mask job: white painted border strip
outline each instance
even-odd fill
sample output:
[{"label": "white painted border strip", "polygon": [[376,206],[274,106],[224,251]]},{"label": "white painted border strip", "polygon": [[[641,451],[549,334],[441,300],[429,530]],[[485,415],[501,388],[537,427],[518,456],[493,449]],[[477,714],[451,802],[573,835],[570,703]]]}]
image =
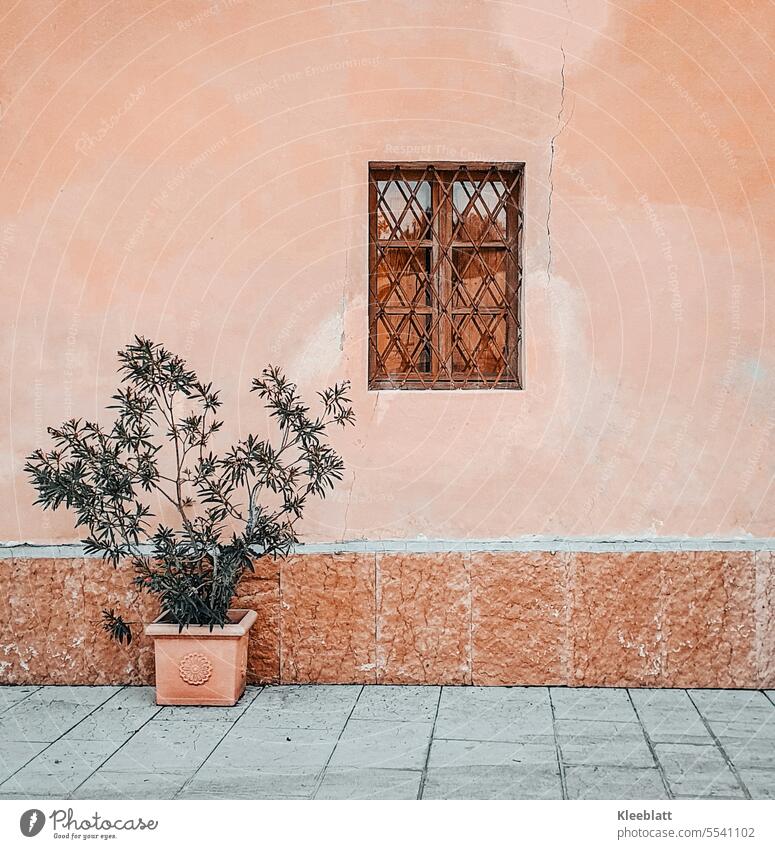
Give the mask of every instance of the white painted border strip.
[{"label": "white painted border strip", "polygon": [[[458,552],[518,552],[541,551],[614,552],[645,551],[740,551],[775,550],[775,538],[733,537],[720,538],[700,537],[560,537],[531,536],[511,539],[491,540],[484,539],[416,540],[373,540],[299,544],[295,550],[297,554],[402,552],[409,553]],[[81,558],[95,556],[85,554],[81,543],[50,545],[26,543],[0,543],[0,560],[14,558]]]}]

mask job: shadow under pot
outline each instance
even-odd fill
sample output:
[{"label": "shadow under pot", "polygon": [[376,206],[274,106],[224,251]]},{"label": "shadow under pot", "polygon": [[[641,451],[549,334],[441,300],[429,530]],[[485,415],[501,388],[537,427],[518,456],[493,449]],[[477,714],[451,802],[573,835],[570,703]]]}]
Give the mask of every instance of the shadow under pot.
[{"label": "shadow under pot", "polygon": [[164,615],[145,627],[145,634],[153,638],[155,654],[156,700],[157,705],[182,705],[227,706],[236,704],[245,690],[249,631],[257,617],[255,610],[231,609],[228,613],[228,623],[223,626],[187,626],[181,630],[179,625],[163,621]]}]

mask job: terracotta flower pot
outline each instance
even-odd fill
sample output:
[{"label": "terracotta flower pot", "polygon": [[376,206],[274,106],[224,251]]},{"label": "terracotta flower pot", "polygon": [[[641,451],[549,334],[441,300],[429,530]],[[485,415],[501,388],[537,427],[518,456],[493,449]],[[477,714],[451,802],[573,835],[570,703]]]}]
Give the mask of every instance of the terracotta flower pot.
[{"label": "terracotta flower pot", "polygon": [[190,626],[180,629],[178,625],[163,622],[161,617],[145,627],[145,634],[154,638],[156,683],[156,703],[162,705],[234,705],[245,691],[248,643],[248,633],[256,618],[256,611],[232,608],[228,613],[230,623],[222,627]]}]

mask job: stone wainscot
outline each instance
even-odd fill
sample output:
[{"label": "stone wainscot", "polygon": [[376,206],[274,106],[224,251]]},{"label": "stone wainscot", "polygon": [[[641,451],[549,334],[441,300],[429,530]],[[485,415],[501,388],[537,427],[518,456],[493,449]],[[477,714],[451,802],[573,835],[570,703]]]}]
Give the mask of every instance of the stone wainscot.
[{"label": "stone wainscot", "polygon": [[[775,687],[775,552],[763,542],[583,542],[562,540],[533,543],[394,543],[309,546],[285,561],[261,560],[241,584],[234,606],[256,609],[259,617],[250,637],[249,678],[253,683],[332,683],[696,687]],[[130,570],[73,554],[75,547],[40,548],[6,547],[0,566],[0,682],[15,684],[144,684],[153,682],[153,648],[139,626],[130,647],[115,645],[99,627],[100,610],[107,603],[131,612],[131,620],[146,622],[156,614],[148,599],[138,598],[129,588]]]}]

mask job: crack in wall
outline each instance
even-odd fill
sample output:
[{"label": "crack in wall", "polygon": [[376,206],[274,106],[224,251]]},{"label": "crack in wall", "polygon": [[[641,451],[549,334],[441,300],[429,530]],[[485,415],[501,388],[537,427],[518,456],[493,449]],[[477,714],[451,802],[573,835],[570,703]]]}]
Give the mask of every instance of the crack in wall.
[{"label": "crack in wall", "polygon": [[[347,530],[349,510],[353,495],[356,481],[357,470],[354,469],[352,480],[349,490],[343,522],[343,528],[341,541],[344,545],[347,541]],[[370,431],[376,413],[379,397],[379,393],[377,393],[374,400],[374,404],[369,421],[366,427],[366,433]]]},{"label": "crack in wall", "polygon": [[559,136],[566,128],[570,117],[562,124],[565,107],[565,92],[566,82],[565,78],[566,54],[562,42],[559,47],[562,55],[562,62],[560,71],[561,87],[560,105],[557,115],[557,128],[550,141],[550,160],[548,176],[549,189],[546,222],[548,252],[547,261],[547,287],[550,283],[553,258],[551,228],[550,222],[554,189],[553,176],[556,147],[556,142]]},{"label": "crack in wall", "polygon": [[344,542],[346,539],[348,518],[350,506],[354,491],[357,473],[357,470],[353,470],[353,476],[351,485],[349,491],[343,522],[343,526],[342,541]]}]

